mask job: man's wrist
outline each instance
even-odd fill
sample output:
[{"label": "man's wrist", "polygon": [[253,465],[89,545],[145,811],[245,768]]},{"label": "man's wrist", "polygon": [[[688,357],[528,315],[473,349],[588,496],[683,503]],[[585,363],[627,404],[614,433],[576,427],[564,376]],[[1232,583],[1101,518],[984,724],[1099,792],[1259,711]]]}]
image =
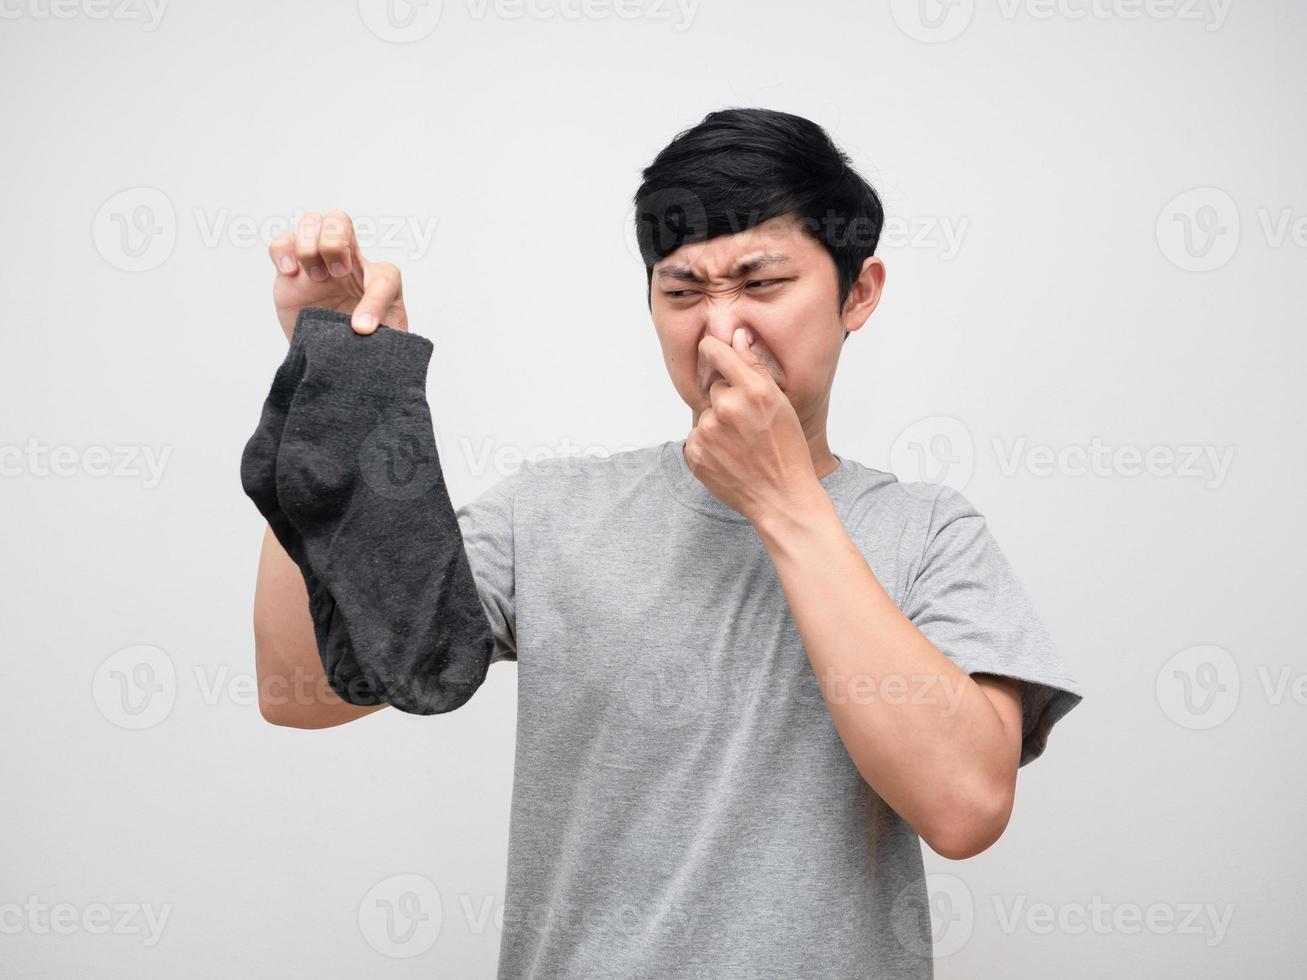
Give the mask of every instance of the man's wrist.
[{"label": "man's wrist", "polygon": [[839,520],[833,502],[820,483],[815,479],[796,490],[755,516],[751,517],[751,522],[768,550],[785,547],[788,542],[810,534],[828,520]]}]

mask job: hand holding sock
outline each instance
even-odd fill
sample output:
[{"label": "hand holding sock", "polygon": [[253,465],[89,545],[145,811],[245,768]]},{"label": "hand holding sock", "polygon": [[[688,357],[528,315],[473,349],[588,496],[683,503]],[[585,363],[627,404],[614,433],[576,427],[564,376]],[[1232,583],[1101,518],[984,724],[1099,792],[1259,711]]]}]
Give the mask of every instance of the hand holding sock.
[{"label": "hand holding sock", "polygon": [[375,704],[384,701],[411,713],[430,714],[453,710],[467,701],[484,680],[493,646],[491,628],[480,601],[438,459],[425,392],[426,371],[433,349],[430,340],[383,326],[370,335],[354,334],[347,315],[318,308],[301,310],[286,359],[276,375],[259,424],[242,458],[242,485],[304,575],[320,654],[331,689],[351,704]]}]

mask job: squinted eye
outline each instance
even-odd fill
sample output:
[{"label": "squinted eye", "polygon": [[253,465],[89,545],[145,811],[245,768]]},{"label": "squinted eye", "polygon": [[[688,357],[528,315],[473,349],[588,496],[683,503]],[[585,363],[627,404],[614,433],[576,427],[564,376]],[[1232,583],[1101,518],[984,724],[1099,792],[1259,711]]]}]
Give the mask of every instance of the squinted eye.
[{"label": "squinted eye", "polygon": [[[768,289],[789,280],[782,278],[774,279],[748,281],[745,285],[745,289],[755,291]],[[698,291],[693,289],[685,289],[681,290],[664,290],[664,296],[671,300],[681,299],[694,295]]]}]

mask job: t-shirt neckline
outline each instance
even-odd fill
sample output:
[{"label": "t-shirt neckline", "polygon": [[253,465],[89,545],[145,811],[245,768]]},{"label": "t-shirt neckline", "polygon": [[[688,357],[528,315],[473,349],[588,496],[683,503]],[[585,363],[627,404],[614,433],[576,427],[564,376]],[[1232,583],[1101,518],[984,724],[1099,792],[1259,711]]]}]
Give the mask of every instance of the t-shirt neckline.
[{"label": "t-shirt neckline", "polygon": [[[693,475],[684,456],[684,445],[687,438],[665,441],[661,450],[661,469],[674,496],[689,508],[707,516],[734,523],[749,523],[748,519],[714,496],[708,488]],[[831,453],[838,461],[838,466],[819,481],[828,494],[833,496],[852,474],[853,460]]]}]

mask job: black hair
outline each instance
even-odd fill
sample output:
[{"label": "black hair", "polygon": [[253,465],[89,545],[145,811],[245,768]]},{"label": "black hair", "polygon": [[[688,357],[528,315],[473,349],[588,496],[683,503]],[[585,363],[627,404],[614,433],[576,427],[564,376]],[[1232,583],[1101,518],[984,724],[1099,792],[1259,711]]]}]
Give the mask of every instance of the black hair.
[{"label": "black hair", "polygon": [[642,173],[643,182],[634,196],[636,235],[647,273],[648,301],[651,309],[653,265],[683,245],[745,230],[781,215],[795,214],[804,230],[822,245],[834,260],[838,278],[838,303],[841,310],[867,257],[873,255],[883,227],[883,205],[875,190],[852,166],[848,155],[838,148],[820,125],[798,115],[762,108],[729,108],[709,113],[700,123],[677,134]]}]

